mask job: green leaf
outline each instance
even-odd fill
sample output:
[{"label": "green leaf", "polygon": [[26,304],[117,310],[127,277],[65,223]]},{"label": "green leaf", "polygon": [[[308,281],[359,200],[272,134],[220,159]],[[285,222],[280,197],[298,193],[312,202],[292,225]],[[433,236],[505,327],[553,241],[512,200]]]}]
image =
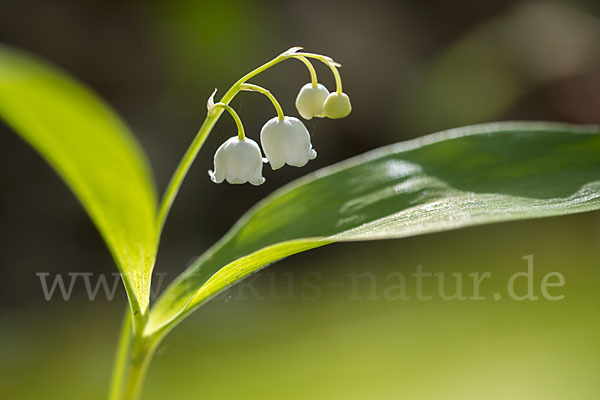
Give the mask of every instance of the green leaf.
[{"label": "green leaf", "polygon": [[385,147],[315,172],[278,190],[255,206],[233,227],[229,233],[189,267],[163,294],[151,312],[147,333],[167,330],[204,302],[251,273],[286,256],[337,241],[349,241],[397,238],[487,223],[567,214],[600,209],[600,132],[598,128],[546,123],[494,123],[452,130]]},{"label": "green leaf", "polygon": [[0,116],[26,141],[41,154],[65,181],[83,205],[98,228],[112,253],[121,272],[133,310],[145,313],[148,307],[150,279],[156,253],[156,194],[148,165],[142,150],[128,129],[115,113],[87,88],[56,68],[32,56],[4,46],[0,46]]}]

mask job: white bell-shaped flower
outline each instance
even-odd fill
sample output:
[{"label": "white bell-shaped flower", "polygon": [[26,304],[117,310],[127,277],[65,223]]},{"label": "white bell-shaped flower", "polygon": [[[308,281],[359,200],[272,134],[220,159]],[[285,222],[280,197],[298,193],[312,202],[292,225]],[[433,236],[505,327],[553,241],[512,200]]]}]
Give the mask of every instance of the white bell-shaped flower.
[{"label": "white bell-shaped flower", "polygon": [[260,138],[263,150],[273,170],[280,168],[287,163],[292,166],[301,167],[305,165],[308,161],[314,159],[317,155],[316,151],[312,148],[309,132],[301,121],[294,117],[285,117],[282,121],[277,117],[270,119],[263,127],[261,131]]},{"label": "white bell-shaped flower", "polygon": [[262,174],[262,170],[263,158],[258,144],[254,141],[248,138],[240,139],[236,136],[230,138],[221,145],[217,150],[214,157],[214,171],[209,171],[209,175],[212,181],[216,183],[221,183],[225,180],[231,184],[241,184],[249,182],[253,185],[260,185],[266,181]]},{"label": "white bell-shaped flower", "polygon": [[343,118],[350,114],[352,107],[349,98],[347,94],[343,93],[332,92],[328,96],[324,104],[323,111],[324,115],[329,118],[334,119]]},{"label": "white bell-shaped flower", "polygon": [[323,106],[329,94],[328,88],[321,84],[317,84],[317,86],[313,86],[312,83],[306,83],[300,90],[296,99],[295,105],[300,115],[305,119],[310,120],[315,116],[320,117],[324,117],[323,112]]}]

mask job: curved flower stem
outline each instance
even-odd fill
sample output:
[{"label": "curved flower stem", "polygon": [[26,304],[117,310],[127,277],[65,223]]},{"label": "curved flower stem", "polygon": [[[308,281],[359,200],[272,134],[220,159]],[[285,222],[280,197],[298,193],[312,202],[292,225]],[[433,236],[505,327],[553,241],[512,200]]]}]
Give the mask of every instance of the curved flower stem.
[{"label": "curved flower stem", "polygon": [[241,85],[241,89],[247,91],[253,91],[261,93],[268,97],[271,102],[276,110],[278,117],[280,121],[284,120],[285,116],[283,112],[282,107],[270,91],[262,87],[257,85],[245,83]]},{"label": "curved flower stem", "polygon": [[[166,189],[160,204],[157,216],[158,232],[157,239],[159,242],[164,226],[165,220],[178,193],[182,183],[198,153],[203,144],[223,112],[223,108],[216,108],[213,112],[209,112],[207,116],[192,142],[183,157],[174,173]],[[262,72],[281,62],[294,56],[300,48],[296,47],[290,49],[271,60],[248,73],[241,78],[225,93],[219,102],[228,105],[241,89],[241,85]]]},{"label": "curved flower stem", "polygon": [[318,83],[318,80],[316,71],[313,65],[312,64],[306,57],[302,56],[296,56],[293,58],[295,58],[301,61],[305,64],[309,71],[311,79],[312,87],[317,87]]},{"label": "curved flower stem", "polygon": [[238,139],[241,140],[245,140],[245,134],[243,125],[239,116],[232,107],[227,104],[219,102],[219,103],[214,104],[214,107],[220,107],[228,111],[233,118],[236,124],[238,131]]}]

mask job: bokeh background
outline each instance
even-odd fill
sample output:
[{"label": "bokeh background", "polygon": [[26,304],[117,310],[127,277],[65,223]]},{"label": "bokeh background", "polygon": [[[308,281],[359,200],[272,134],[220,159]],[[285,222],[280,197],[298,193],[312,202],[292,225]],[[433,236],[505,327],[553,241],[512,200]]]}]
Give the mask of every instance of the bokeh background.
[{"label": "bokeh background", "polygon": [[[319,157],[301,169],[264,170],[267,181],[262,187],[213,185],[206,176],[216,147],[236,130],[232,120],[222,117],[186,180],[168,220],[156,270],[172,280],[188,263],[222,235],[246,209],[279,186],[309,172],[379,146],[454,127],[496,120],[545,120],[600,124],[600,4],[596,1],[299,1],[134,1],[0,0],[0,41],[44,56],[82,80],[108,101],[130,125],[150,158],[158,187],[162,190],[205,115],[206,99],[216,86],[222,93],[241,75],[295,44],[341,61],[345,91],[351,96],[355,111],[346,119],[308,121]],[[235,288],[197,312],[168,336],[151,366],[143,398],[298,399],[597,399],[600,395],[599,289],[600,285],[600,213],[491,225],[394,241],[334,245],[287,258],[251,280],[254,296],[240,296]],[[121,288],[113,301],[87,299],[84,285],[76,285],[71,301],[45,301],[37,273],[114,272],[115,266],[91,221],[56,174],[5,125],[0,128],[0,399],[101,399],[105,396],[122,313],[126,301]],[[486,301],[393,301],[370,295],[370,282],[362,282],[358,299],[348,274],[370,272],[376,278],[378,295],[385,289],[387,275],[397,271],[409,276],[419,264],[428,272],[491,272],[494,278],[484,291]],[[564,301],[493,301],[491,294],[504,291],[509,276],[527,268],[523,256],[534,254],[536,291],[544,274],[557,270],[565,276]],[[254,81],[272,90],[289,114],[296,115],[293,104],[298,88],[309,80],[303,64],[291,60],[268,71]],[[257,139],[261,125],[274,115],[270,104],[259,95],[241,94],[232,104],[242,116],[248,135]],[[302,279],[312,272],[322,274],[318,299],[301,299],[294,290],[302,290]],[[317,65],[320,79],[332,89],[334,83],[327,69]],[[407,281],[407,292],[414,292],[414,282]]]}]

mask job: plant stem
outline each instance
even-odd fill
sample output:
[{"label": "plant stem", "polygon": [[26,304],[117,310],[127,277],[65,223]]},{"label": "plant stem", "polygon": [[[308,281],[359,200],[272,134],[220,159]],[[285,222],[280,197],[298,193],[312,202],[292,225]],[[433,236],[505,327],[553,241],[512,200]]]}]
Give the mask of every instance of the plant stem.
[{"label": "plant stem", "polygon": [[159,342],[156,337],[145,337],[142,332],[138,333],[132,331],[132,323],[131,312],[127,309],[123,320],[121,334],[115,361],[111,385],[108,400],[137,400],[140,396],[143,383],[150,361]]},{"label": "plant stem", "polygon": [[136,400],[140,398],[142,388],[146,374],[157,344],[151,339],[135,335],[133,338],[133,342],[131,348],[130,357],[128,357],[128,364],[123,387],[123,400]]},{"label": "plant stem", "polygon": [[[174,200],[186,175],[204,142],[223,111],[223,108],[218,108],[210,115],[208,115],[190,146],[185,153],[169,183],[161,203],[157,219],[158,225],[159,238],[164,226],[165,221]],[[229,102],[221,101],[222,103],[227,104]]]}]

